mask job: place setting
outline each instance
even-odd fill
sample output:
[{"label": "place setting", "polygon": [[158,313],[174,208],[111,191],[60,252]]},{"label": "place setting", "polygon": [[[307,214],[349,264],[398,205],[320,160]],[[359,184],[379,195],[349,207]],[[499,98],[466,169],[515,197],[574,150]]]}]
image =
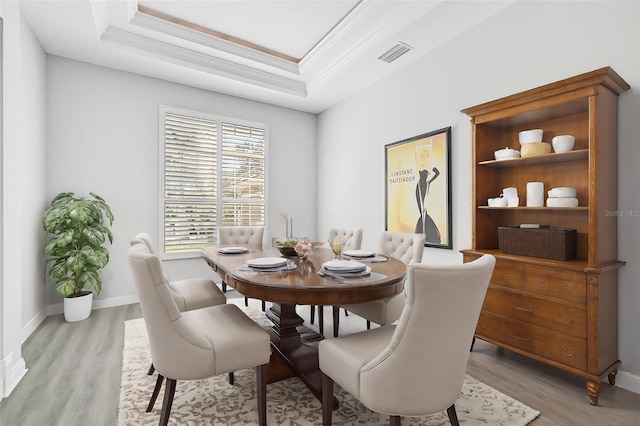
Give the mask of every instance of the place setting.
[{"label": "place setting", "polygon": [[248,271],[260,273],[288,272],[296,269],[297,267],[296,263],[286,258],[278,257],[260,257],[262,258],[251,259],[237,269],[241,271]]},{"label": "place setting", "polygon": [[363,263],[370,263],[385,262],[389,260],[389,258],[385,256],[377,254],[373,251],[361,250],[346,250],[342,252],[342,256],[347,259],[353,259]]},{"label": "place setting", "polygon": [[324,263],[318,273],[320,276],[337,280],[343,280],[353,278],[358,278],[369,277],[371,274],[371,268],[360,262],[352,260],[332,260]]}]

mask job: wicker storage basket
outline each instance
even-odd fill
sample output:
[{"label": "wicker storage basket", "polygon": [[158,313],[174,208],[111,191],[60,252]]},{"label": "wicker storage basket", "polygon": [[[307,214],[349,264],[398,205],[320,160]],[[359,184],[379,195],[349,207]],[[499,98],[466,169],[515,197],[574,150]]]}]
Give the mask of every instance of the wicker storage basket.
[{"label": "wicker storage basket", "polygon": [[576,249],[577,233],[575,229],[531,228],[509,227],[498,227],[498,239],[499,249],[504,253],[544,258],[558,260],[567,260],[576,257]]}]

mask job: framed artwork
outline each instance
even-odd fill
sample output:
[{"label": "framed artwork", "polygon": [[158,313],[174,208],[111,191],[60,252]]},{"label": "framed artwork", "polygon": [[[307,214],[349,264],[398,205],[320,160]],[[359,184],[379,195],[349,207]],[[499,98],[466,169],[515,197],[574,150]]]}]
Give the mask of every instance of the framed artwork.
[{"label": "framed artwork", "polygon": [[452,249],[451,175],[451,126],[393,143],[385,145],[385,163],[386,173],[385,178],[386,230],[394,232],[413,233],[424,233],[426,237],[425,246],[447,249]]}]

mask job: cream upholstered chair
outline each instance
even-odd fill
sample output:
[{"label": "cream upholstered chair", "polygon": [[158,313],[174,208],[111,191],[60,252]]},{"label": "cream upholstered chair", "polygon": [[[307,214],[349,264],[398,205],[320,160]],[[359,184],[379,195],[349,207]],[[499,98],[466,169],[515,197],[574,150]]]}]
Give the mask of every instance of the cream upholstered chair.
[{"label": "cream upholstered chair", "polygon": [[[261,249],[263,244],[264,226],[220,226],[218,229],[218,245],[236,245]],[[222,279],[222,291],[226,292],[228,284]],[[264,301],[262,301],[262,311],[265,311],[266,305]],[[245,306],[248,306],[248,298],[245,296]]]},{"label": "cream upholstered chair", "polygon": [[[216,285],[213,280],[206,278],[193,278],[184,280],[170,281],[167,275],[171,293],[180,311],[186,311],[226,303],[226,297]],[[131,245],[138,243],[142,243],[146,245],[151,254],[156,254],[155,249],[147,233],[138,233],[131,241]],[[165,276],[164,267],[161,265]]]},{"label": "cream upholstered chair", "polygon": [[168,281],[157,256],[150,253],[145,244],[137,243],[129,248],[128,257],[133,274],[148,335],[152,360],[159,374],[147,412],[152,410],[164,378],[167,379],[159,425],[167,425],[175,391],[177,380],[198,380],[246,368],[256,367],[257,383],[258,416],[259,424],[266,425],[266,367],[270,357],[270,335],[240,310],[235,304],[225,304],[181,312],[172,296]]},{"label": "cream upholstered chair", "polygon": [[[343,250],[357,250],[361,249],[363,230],[360,228],[331,228],[329,232],[328,242],[324,245],[330,248],[328,243],[333,241],[337,238],[340,242]],[[323,306],[318,306],[318,323],[320,335],[323,335],[324,329],[324,325]],[[315,305],[310,305],[310,323],[313,324],[315,319]],[[333,316],[335,317],[339,312],[339,307],[333,307]]]},{"label": "cream upholstered chair", "polygon": [[[407,264],[412,262],[417,263],[421,263],[424,249],[425,237],[423,234],[406,233],[400,233],[384,231],[381,236],[379,249],[380,253],[396,258]],[[405,293],[401,293],[393,297],[375,301],[356,304],[345,305],[344,308],[348,311],[359,315],[367,320],[367,330],[372,322],[382,325],[388,325],[395,321],[399,318],[404,306]],[[334,320],[334,326],[337,335],[337,327]]]},{"label": "cream upholstered chair", "polygon": [[490,255],[485,255],[474,261],[459,265],[440,265],[412,264],[408,266],[405,286],[406,296],[402,313],[397,325],[382,327],[319,342],[319,365],[322,372],[323,425],[331,425],[333,390],[334,382],[350,393],[371,410],[389,415],[392,425],[400,425],[400,416],[416,416],[432,414],[446,409],[452,425],[458,424],[455,406],[463,384],[471,342],[496,259]]},{"label": "cream upholstered chair", "polygon": [[[226,297],[213,280],[205,278],[194,278],[174,281],[170,281],[161,262],[160,263],[162,273],[166,278],[168,282],[169,291],[180,311],[182,312],[226,303]],[[139,233],[130,242],[132,246],[141,243],[145,245],[150,253],[155,255],[156,252],[148,234],[144,233]],[[154,371],[153,363],[149,369],[147,374],[151,375]]]}]

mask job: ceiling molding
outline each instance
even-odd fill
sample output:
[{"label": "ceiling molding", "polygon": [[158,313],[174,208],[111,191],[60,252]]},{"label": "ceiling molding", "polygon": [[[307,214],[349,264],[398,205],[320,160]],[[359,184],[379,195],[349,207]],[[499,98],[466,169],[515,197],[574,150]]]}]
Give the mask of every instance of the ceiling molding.
[{"label": "ceiling molding", "polygon": [[290,78],[259,69],[218,58],[190,49],[155,39],[130,31],[113,27],[109,27],[101,37],[101,43],[112,43],[130,48],[142,53],[147,56],[166,61],[217,76],[258,86],[306,98],[307,94],[305,83],[299,80]]},{"label": "ceiling molding", "polygon": [[300,71],[307,83],[307,89],[311,91],[327,83],[355,60],[361,59],[361,54],[379,46],[380,52],[375,57],[387,50],[382,43],[395,35],[420,18],[426,13],[440,3],[439,1],[423,2],[391,2],[369,1],[364,0],[322,40],[300,61]]},{"label": "ceiling molding", "polygon": [[187,42],[195,43],[218,52],[222,52],[260,64],[279,69],[292,74],[299,75],[299,69],[297,63],[233,42],[169,21],[154,16],[143,12],[137,12],[134,16],[130,23],[135,26],[156,32],[163,33],[181,40]]}]

